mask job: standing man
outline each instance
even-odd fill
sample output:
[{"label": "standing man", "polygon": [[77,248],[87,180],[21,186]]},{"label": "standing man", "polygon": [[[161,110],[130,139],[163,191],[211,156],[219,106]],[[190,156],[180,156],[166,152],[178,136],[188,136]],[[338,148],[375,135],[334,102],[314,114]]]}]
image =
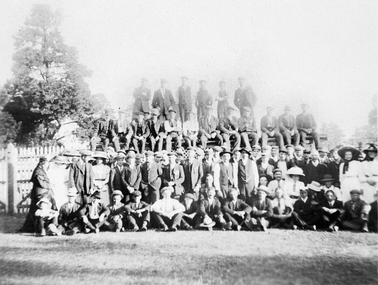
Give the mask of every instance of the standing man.
[{"label": "standing man", "polygon": [[247,149],[241,149],[241,158],[238,162],[238,187],[240,192],[240,196],[239,198],[248,203],[252,203],[252,197],[251,193],[257,188],[259,181],[258,171],[257,166],[255,161],[250,158],[251,152]]},{"label": "standing man", "polygon": [[309,108],[308,104],[302,104],[301,106],[303,112],[297,116],[296,121],[298,131],[300,135],[300,141],[303,147],[306,143],[306,137],[309,136],[313,139],[315,146],[316,149],[320,148],[319,147],[319,136],[316,130],[317,126],[313,115],[307,112]]},{"label": "standing man", "polygon": [[151,151],[146,151],[146,161],[140,166],[141,176],[141,184],[140,188],[142,193],[142,200],[150,204],[155,203],[159,198],[159,192],[161,185],[161,181],[162,171],[161,164],[154,160],[154,153]]},{"label": "standing man", "polygon": [[124,171],[124,178],[126,185],[127,190],[126,193],[123,193],[125,196],[124,200],[126,204],[128,202],[131,200],[131,196],[135,191],[139,190],[141,178],[140,167],[135,165],[137,164],[135,162],[136,156],[135,152],[131,151],[129,151],[126,158],[126,163]]},{"label": "standing man", "polygon": [[184,175],[185,179],[183,184],[185,191],[185,193],[193,193],[196,201],[199,199],[200,195],[201,184],[201,180],[203,176],[203,173],[202,162],[197,159],[196,158],[196,149],[193,147],[189,147],[187,150],[188,159],[184,162],[183,163]]},{"label": "standing man", "polygon": [[256,104],[257,99],[256,94],[255,94],[250,86],[246,86],[246,82],[245,78],[241,77],[238,78],[240,87],[235,91],[234,101],[234,105],[238,107],[240,111],[240,115],[242,115],[243,107],[248,107],[250,108],[253,115],[254,115],[253,110]]},{"label": "standing man", "polygon": [[252,141],[252,145],[256,145],[258,142],[259,137],[258,136],[256,126],[256,122],[253,114],[251,114],[252,111],[250,107],[243,107],[242,110],[242,117],[238,119],[238,129],[245,146],[246,149],[251,149],[250,138]]},{"label": "standing man", "polygon": [[197,119],[199,123],[205,113],[206,106],[210,106],[210,109],[213,104],[213,99],[212,97],[206,89],[206,84],[208,83],[204,80],[202,80],[198,83],[200,83],[200,88],[198,92],[197,93],[196,102],[195,100],[195,105],[197,109]]},{"label": "standing man", "polygon": [[231,188],[235,187],[236,183],[236,179],[234,176],[234,168],[232,164],[230,162],[231,155],[232,153],[228,151],[223,151],[220,156],[221,156],[222,161],[215,165],[214,170],[214,185],[216,190],[222,195],[223,199],[227,199],[228,196],[231,189]]},{"label": "standing man", "polygon": [[69,188],[76,187],[78,194],[76,201],[82,205],[87,203],[90,195],[91,195],[94,188],[94,175],[92,165],[88,161],[93,152],[86,150],[81,151],[81,158],[77,161],[72,163],[69,173],[69,177],[68,186]]},{"label": "standing man", "polygon": [[204,149],[206,149],[208,140],[211,139],[215,139],[218,145],[222,145],[223,143],[223,139],[221,135],[220,134],[219,130],[217,130],[218,124],[218,119],[211,115],[211,105],[207,105],[205,111],[205,116],[202,116],[202,117],[199,122],[200,130],[200,136],[203,150]]},{"label": "standing man", "polygon": [[182,85],[179,87],[178,92],[178,98],[179,114],[182,124],[188,120],[189,120],[189,114],[192,110],[192,106],[191,89],[189,86],[187,86],[188,77],[184,76],[181,77]]},{"label": "standing man", "polygon": [[[226,110],[226,116],[220,118],[219,128],[222,136],[229,150],[230,149],[238,149],[240,146],[240,135],[237,128],[238,127],[237,122],[233,119],[232,115],[232,111],[235,109],[229,105]],[[235,139],[234,148],[231,148],[231,145],[230,138],[234,138]]]},{"label": "standing man", "polygon": [[277,118],[273,115],[273,108],[269,106],[268,108],[267,106],[267,115],[263,117],[262,117],[261,121],[262,141],[262,147],[266,146],[267,144],[268,138],[275,138],[277,143],[279,147],[279,149],[283,149],[284,147],[283,139],[281,134],[279,133],[278,128],[278,122]]},{"label": "standing man", "polygon": [[291,106],[286,106],[284,110],[284,114],[280,115],[278,120],[279,130],[283,138],[285,145],[292,144],[292,140],[295,147],[299,146],[299,134],[297,130],[296,123],[294,116],[290,114],[291,110]]},{"label": "standing man", "polygon": [[129,192],[126,184],[125,177],[125,154],[121,152],[117,154],[116,159],[116,165],[112,167],[110,171],[109,188],[109,189],[112,194],[115,190],[119,190],[121,191],[123,195],[122,202],[125,202],[125,197]]},{"label": "standing man", "polygon": [[169,117],[169,112],[170,108],[176,109],[176,103],[173,96],[171,91],[167,89],[166,88],[167,79],[161,79],[160,81],[161,85],[160,89],[154,92],[154,95],[152,103],[152,107],[154,108],[158,108],[160,113],[160,119],[168,119]]},{"label": "standing man", "polygon": [[142,77],[141,81],[141,85],[140,87],[135,89],[133,95],[135,99],[134,105],[133,108],[133,115],[134,119],[140,112],[148,112],[150,109],[149,105],[149,101],[151,97],[151,90],[146,87],[147,85],[148,79]]},{"label": "standing man", "polygon": [[163,180],[164,186],[169,186],[173,187],[174,191],[173,194],[173,198],[179,200],[182,194],[183,196],[184,192],[184,189],[182,185],[185,179],[184,171],[182,165],[176,163],[177,157],[176,153],[172,152],[168,153],[169,160],[169,164],[165,167],[163,169]]}]

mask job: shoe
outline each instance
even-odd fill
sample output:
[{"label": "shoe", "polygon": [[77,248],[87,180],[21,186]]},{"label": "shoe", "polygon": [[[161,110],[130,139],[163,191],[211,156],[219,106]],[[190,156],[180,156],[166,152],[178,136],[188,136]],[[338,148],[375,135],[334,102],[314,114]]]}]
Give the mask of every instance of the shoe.
[{"label": "shoe", "polygon": [[236,228],[237,231],[240,231],[242,227],[239,225],[237,225]]},{"label": "shoe", "polygon": [[171,232],[176,232],[177,230],[177,228],[175,227],[171,227],[173,228],[170,228],[166,231]]},{"label": "shoe", "polygon": [[254,226],[252,220],[247,220],[246,219],[245,224],[250,231],[253,231]]},{"label": "shoe", "polygon": [[362,229],[362,232],[368,233],[369,231],[367,225],[365,224]]},{"label": "shoe", "polygon": [[265,232],[267,231],[267,227],[265,225],[261,225],[261,230]]},{"label": "shoe", "polygon": [[125,228],[123,226],[121,229],[121,232],[125,232]]},{"label": "shoe", "polygon": [[213,231],[213,227],[209,226],[208,229],[208,231]]},{"label": "shoe", "polygon": [[139,229],[138,232],[146,232],[147,230],[147,228],[145,227],[143,227]]},{"label": "shoe", "polygon": [[338,226],[334,226],[334,231],[337,232],[339,231],[339,227]]},{"label": "shoe", "polygon": [[97,227],[94,231],[95,234],[99,233],[100,231],[99,227],[98,229]]},{"label": "shoe", "polygon": [[67,230],[66,232],[65,230],[65,235],[71,236],[75,234],[75,231],[73,230]]},{"label": "shoe", "polygon": [[88,228],[86,228],[85,231],[86,234],[88,234],[92,231]]},{"label": "shoe", "polygon": [[137,226],[136,225],[133,229],[134,233],[135,232],[139,231],[139,227]]},{"label": "shoe", "polygon": [[232,230],[232,222],[228,222],[225,227],[225,228],[227,231]]},{"label": "shoe", "polygon": [[183,230],[189,231],[193,231],[194,230],[193,227],[189,226],[187,227]]},{"label": "shoe", "polygon": [[115,232],[118,233],[122,230],[120,229],[116,229]]},{"label": "shoe", "polygon": [[46,229],[45,231],[44,227],[38,235],[39,236],[41,237],[46,236]]},{"label": "shoe", "polygon": [[293,225],[292,228],[293,230],[297,230],[298,228],[298,226],[297,225]]}]

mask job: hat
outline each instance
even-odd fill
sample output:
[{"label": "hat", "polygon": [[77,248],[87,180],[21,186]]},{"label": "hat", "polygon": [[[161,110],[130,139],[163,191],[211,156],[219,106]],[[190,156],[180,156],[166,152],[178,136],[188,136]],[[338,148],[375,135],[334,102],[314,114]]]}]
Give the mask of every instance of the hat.
[{"label": "hat", "polygon": [[43,198],[36,203],[36,206],[39,207],[40,207],[41,203],[45,203],[49,205],[52,205],[50,201],[46,198],[45,197]]},{"label": "hat", "polygon": [[246,148],[243,148],[239,151],[242,152],[240,153],[245,152],[249,155],[251,154],[251,151],[250,150]]},{"label": "hat", "polygon": [[258,191],[262,191],[266,193],[266,194],[270,194],[270,193],[267,187],[263,185],[261,187],[260,185],[257,189]]},{"label": "hat", "polygon": [[145,156],[139,153],[136,154],[136,159],[141,159]]},{"label": "hat", "polygon": [[138,191],[134,191],[132,194],[132,195],[137,196],[142,196],[142,193],[141,192],[137,190]]},{"label": "hat", "polygon": [[247,112],[251,112],[251,108],[247,106],[246,106],[242,108],[242,110]]},{"label": "hat", "polygon": [[176,111],[171,105],[169,108],[169,112],[173,112],[176,113]]},{"label": "hat", "polygon": [[77,188],[76,187],[72,187],[68,189],[67,192],[67,196],[72,197],[76,197],[78,194]]},{"label": "hat", "polygon": [[184,198],[188,198],[194,200],[195,200],[195,198],[193,194],[191,193],[186,193],[184,196]]},{"label": "hat", "polygon": [[185,79],[188,80],[188,77],[186,76],[182,76],[181,79]]},{"label": "hat", "polygon": [[318,149],[318,153],[319,152],[329,153],[329,150],[327,148],[323,147],[319,147]]},{"label": "hat", "polygon": [[154,108],[151,110],[151,114],[154,116],[159,116],[159,114],[160,114],[158,109]]},{"label": "hat", "polygon": [[303,171],[300,167],[294,166],[296,167],[291,167],[291,168],[287,170],[286,175],[291,175],[304,176]]},{"label": "hat", "polygon": [[273,171],[274,175],[277,171],[278,172],[282,173],[282,170],[279,168],[275,168]]},{"label": "hat", "polygon": [[93,153],[89,150],[82,150],[81,152],[81,156],[92,156]]},{"label": "hat", "polygon": [[262,148],[262,150],[265,150],[270,151],[271,150],[271,146],[267,145],[264,145]]},{"label": "hat", "polygon": [[117,156],[114,158],[119,159],[123,159],[127,156],[122,152],[117,153]]},{"label": "hat", "polygon": [[302,151],[305,149],[300,145],[297,146],[293,149],[296,151]]},{"label": "hat", "polygon": [[345,158],[345,154],[347,151],[351,151],[352,153],[352,159],[357,160],[359,157],[360,153],[361,152],[354,147],[352,146],[345,146],[341,148],[338,151],[339,156],[343,159]]},{"label": "hat", "polygon": [[213,149],[211,148],[206,148],[205,151],[205,153],[209,153],[213,152]]},{"label": "hat", "polygon": [[287,150],[289,148],[293,148],[295,147],[291,144],[288,144],[285,146]]},{"label": "hat", "polygon": [[69,162],[65,156],[62,156],[58,155],[56,156],[49,161],[52,162],[59,164],[68,164]]},{"label": "hat", "polygon": [[223,150],[220,146],[214,146],[213,149],[213,151],[220,152]]},{"label": "hat", "polygon": [[232,152],[234,155],[236,152],[240,152],[241,150],[241,148],[239,147],[235,147],[233,151]]},{"label": "hat", "polygon": [[332,192],[334,196],[336,196],[335,192],[331,189],[330,189],[326,191],[325,194],[325,196],[328,192]]},{"label": "hat", "polygon": [[377,152],[377,148],[373,143],[369,143],[369,146],[362,151],[366,154],[369,152]]},{"label": "hat", "polygon": [[138,112],[135,113],[138,115],[143,115],[144,117],[144,112],[142,111]]},{"label": "hat", "polygon": [[301,188],[299,189],[300,193],[302,191],[306,191],[310,190],[306,187]]},{"label": "hat", "polygon": [[312,181],[311,184],[309,184],[307,185],[308,189],[312,190],[316,192],[319,192],[320,190],[320,183],[315,181]]},{"label": "hat", "polygon": [[46,162],[47,161],[47,157],[43,156],[42,156],[39,158],[39,162]]},{"label": "hat", "polygon": [[63,152],[63,156],[72,157],[80,157],[80,155],[79,151],[75,150],[68,150]]},{"label": "hat", "polygon": [[127,159],[130,158],[136,158],[136,153],[131,151],[132,152],[128,152],[126,157]]},{"label": "hat", "polygon": [[112,199],[113,197],[113,196],[117,195],[121,196],[121,200],[124,196],[123,193],[119,190],[114,190],[112,194],[111,195]]},{"label": "hat", "polygon": [[216,223],[208,216],[205,216],[203,222],[198,226],[203,227],[211,227],[215,226]]},{"label": "hat", "polygon": [[256,144],[257,145],[252,146],[252,150],[261,150],[261,149],[260,145]]},{"label": "hat", "polygon": [[125,154],[131,152],[132,152],[136,153],[136,149],[135,151],[134,147],[132,147],[126,150],[127,151],[122,151],[122,150],[119,152],[124,152]]},{"label": "hat", "polygon": [[107,159],[108,157],[105,152],[98,151],[98,152],[96,151],[93,156],[93,158],[98,158]]},{"label": "hat", "polygon": [[289,106],[285,106],[284,110],[287,111],[291,111],[291,107]]},{"label": "hat", "polygon": [[259,174],[259,179],[262,179],[260,178],[265,177],[269,182],[271,180],[271,176],[266,174],[261,174],[260,176]]},{"label": "hat", "polygon": [[276,145],[272,146],[271,147],[272,151],[274,149],[278,150],[280,148]]},{"label": "hat", "polygon": [[312,152],[310,150],[306,149],[304,150],[304,154],[310,154]]},{"label": "hat", "polygon": [[354,189],[350,191],[350,194],[357,194],[361,195],[361,191],[357,189]]},{"label": "hat", "polygon": [[177,148],[176,151],[176,155],[178,156],[181,155],[179,156],[184,155],[184,150],[181,148]]},{"label": "hat", "polygon": [[333,176],[329,174],[325,174],[323,179],[320,181],[325,182],[330,181],[334,181],[333,177],[331,177]]},{"label": "hat", "polygon": [[278,151],[281,153],[286,153],[287,155],[288,151],[285,147],[282,148]]},{"label": "hat", "polygon": [[157,152],[159,151],[155,152],[154,157],[158,158],[162,158],[163,156],[162,152]]},{"label": "hat", "polygon": [[228,154],[232,155],[232,153],[230,151],[226,150],[225,150],[221,152],[220,155],[221,156],[225,155],[223,154]]},{"label": "hat", "polygon": [[170,191],[172,194],[174,191],[173,187],[169,186],[165,186],[167,187],[163,187],[161,190],[162,195],[165,191]]},{"label": "hat", "polygon": [[150,156],[154,156],[154,153],[151,151],[146,151],[145,154],[147,157]]}]

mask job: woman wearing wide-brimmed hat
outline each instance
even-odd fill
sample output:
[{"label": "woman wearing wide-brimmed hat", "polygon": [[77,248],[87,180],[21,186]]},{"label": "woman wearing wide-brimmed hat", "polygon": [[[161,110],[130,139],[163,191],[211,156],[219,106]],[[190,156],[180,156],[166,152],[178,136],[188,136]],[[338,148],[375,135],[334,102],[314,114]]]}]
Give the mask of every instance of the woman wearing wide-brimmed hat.
[{"label": "woman wearing wide-brimmed hat", "polygon": [[340,165],[340,178],[341,190],[343,199],[341,200],[346,201],[350,200],[350,191],[354,189],[361,189],[360,181],[359,180],[359,176],[361,169],[361,164],[358,160],[360,153],[361,152],[352,146],[344,146],[338,150],[338,155],[344,160]]},{"label": "woman wearing wide-brimmed hat", "polygon": [[287,177],[283,185],[283,189],[284,197],[291,200],[292,204],[293,205],[300,195],[300,189],[302,189],[305,187],[304,183],[299,179],[304,176],[303,171],[300,167],[295,166],[295,167],[290,168],[286,173]]},{"label": "woman wearing wide-brimmed hat", "polygon": [[374,144],[370,143],[368,147],[363,150],[366,156],[364,160],[361,164],[361,170],[360,177],[361,187],[363,191],[362,199],[369,204],[375,201],[374,194],[376,194],[378,189],[378,163],[377,148]]},{"label": "woman wearing wide-brimmed hat", "polygon": [[93,167],[94,179],[94,190],[96,190],[100,191],[101,195],[101,200],[105,205],[109,205],[110,201],[110,197],[109,188],[108,184],[110,175],[110,167],[107,165],[105,163],[108,158],[107,154],[105,152],[97,151],[93,156],[93,157],[96,161],[96,163]]}]

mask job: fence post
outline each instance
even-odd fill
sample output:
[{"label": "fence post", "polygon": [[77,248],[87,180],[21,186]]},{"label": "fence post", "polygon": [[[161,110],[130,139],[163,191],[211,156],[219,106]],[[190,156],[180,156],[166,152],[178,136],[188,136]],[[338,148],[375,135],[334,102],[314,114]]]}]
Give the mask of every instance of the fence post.
[{"label": "fence post", "polygon": [[11,143],[9,143],[7,147],[7,160],[8,182],[8,202],[7,209],[9,214],[12,214],[16,212],[15,195],[16,190],[17,192],[17,161],[18,157],[17,148]]}]

